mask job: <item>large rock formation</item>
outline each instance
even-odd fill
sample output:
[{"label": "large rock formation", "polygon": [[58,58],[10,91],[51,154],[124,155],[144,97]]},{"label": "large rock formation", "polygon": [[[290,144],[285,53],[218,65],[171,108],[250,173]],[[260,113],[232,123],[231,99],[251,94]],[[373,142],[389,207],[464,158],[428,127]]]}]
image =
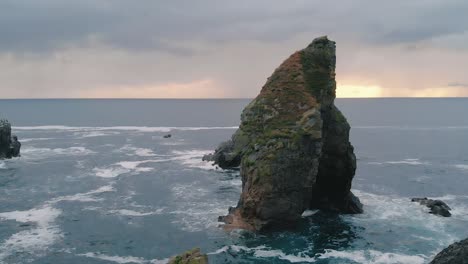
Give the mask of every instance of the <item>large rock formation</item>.
[{"label": "large rock formation", "polygon": [[450,217],[451,215],[450,211],[451,209],[446,203],[440,200],[436,200],[430,199],[426,198],[412,198],[411,201],[421,203],[419,204],[424,205],[430,209],[429,213],[445,217]]},{"label": "large rock formation", "polygon": [[443,250],[438,254],[436,256],[430,264],[468,264],[468,239],[466,239],[459,242],[453,244]]},{"label": "large rock formation", "polygon": [[11,127],[10,123],[6,120],[0,120],[0,159],[2,159],[16,157],[20,156],[20,152],[21,144],[17,139],[17,137],[11,135]]},{"label": "large rock formation", "polygon": [[336,84],[335,79],[335,43],[326,37],[321,37],[316,39],[306,48],[293,54],[276,69],[263,87],[260,93],[242,112],[240,126],[230,141],[224,143],[210,156],[220,167],[227,168],[240,166],[243,190],[237,207],[230,209],[229,215],[220,218],[228,227],[258,230],[292,224],[301,217],[305,209],[322,209],[345,213],[362,213],[362,206],[358,199],[350,192],[351,184],[356,168],[356,159],[349,138],[350,124],[334,104]]}]

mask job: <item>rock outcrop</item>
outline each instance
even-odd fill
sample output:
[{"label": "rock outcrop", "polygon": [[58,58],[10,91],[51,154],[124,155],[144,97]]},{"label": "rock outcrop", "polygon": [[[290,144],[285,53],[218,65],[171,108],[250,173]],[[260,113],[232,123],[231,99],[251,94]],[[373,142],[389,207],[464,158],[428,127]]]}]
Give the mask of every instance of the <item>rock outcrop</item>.
[{"label": "rock outcrop", "polygon": [[450,217],[451,215],[450,211],[451,209],[446,203],[440,200],[434,200],[426,198],[412,198],[411,201],[414,202],[418,202],[422,205],[424,205],[430,209],[429,213],[445,217]]},{"label": "rock outcrop", "polygon": [[208,258],[206,254],[201,254],[200,249],[196,248],[174,257],[169,260],[168,264],[208,264]]},{"label": "rock outcrop", "polygon": [[11,133],[11,127],[10,123],[6,120],[0,120],[0,159],[2,159],[16,157],[20,156],[20,152],[21,144],[18,140],[16,136],[12,136]]},{"label": "rock outcrop", "polygon": [[436,256],[430,263],[431,264],[468,264],[468,239],[466,239],[459,242],[453,244],[443,250],[438,254]]},{"label": "rock outcrop", "polygon": [[226,228],[241,228],[253,230],[261,230],[295,224],[305,209],[321,209],[344,213],[362,213],[362,206],[358,198],[353,195],[350,190],[356,167],[356,159],[349,138],[350,126],[341,112],[334,104],[336,84],[335,79],[335,68],[336,62],[335,43],[326,37],[321,37],[316,39],[306,48],[293,54],[276,69],[263,87],[260,93],[243,111],[241,117],[241,125],[229,141],[221,144],[213,155],[204,158],[213,160],[222,168],[230,168],[240,166],[242,181],[242,193],[236,208],[231,208],[227,216],[220,217],[226,224]]}]

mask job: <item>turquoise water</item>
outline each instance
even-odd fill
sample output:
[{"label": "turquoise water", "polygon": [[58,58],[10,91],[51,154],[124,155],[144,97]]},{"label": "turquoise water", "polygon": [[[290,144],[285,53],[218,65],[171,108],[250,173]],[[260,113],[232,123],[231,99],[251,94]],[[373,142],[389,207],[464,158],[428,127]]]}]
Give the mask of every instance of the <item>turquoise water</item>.
[{"label": "turquoise water", "polygon": [[[365,213],[357,216],[342,216],[313,211],[307,212],[295,230],[265,234],[257,234],[235,231],[228,234],[218,227],[217,216],[227,214],[227,207],[236,205],[241,189],[241,182],[237,171],[221,171],[202,161],[201,157],[215,148],[218,143],[229,138],[239,123],[240,111],[250,100],[0,100],[0,116],[9,118],[23,145],[21,158],[0,162],[0,263],[165,263],[168,257],[194,247],[199,247],[208,254],[212,263],[427,263],[436,252],[456,240],[468,237],[468,117],[468,99],[338,99],[337,103],[352,125],[351,139],[358,158],[358,169],[352,189],[364,204]],[[409,197],[436,197],[448,203],[453,209],[451,219],[428,214],[424,207],[410,202]],[[162,138],[167,133],[174,135],[169,139]]]}]

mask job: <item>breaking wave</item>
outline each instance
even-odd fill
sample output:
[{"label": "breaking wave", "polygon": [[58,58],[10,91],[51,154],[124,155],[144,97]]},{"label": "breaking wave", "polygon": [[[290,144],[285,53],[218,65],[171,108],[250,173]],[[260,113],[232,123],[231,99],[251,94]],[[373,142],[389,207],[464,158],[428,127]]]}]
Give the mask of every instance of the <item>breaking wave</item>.
[{"label": "breaking wave", "polygon": [[63,235],[62,235],[58,226],[53,222],[61,215],[61,210],[54,208],[49,205],[24,211],[16,211],[0,213],[0,219],[5,220],[12,220],[18,222],[23,223],[27,226],[34,226],[30,229],[21,231],[12,235],[3,242],[0,246],[0,260],[2,260],[9,256],[18,252],[25,252],[30,254],[41,255],[45,253],[50,245],[52,245],[57,240],[61,239]]},{"label": "breaking wave", "polygon": [[89,258],[93,258],[108,261],[117,263],[122,264],[130,263],[143,264],[166,264],[169,260],[170,259],[166,259],[158,260],[159,259],[148,260],[140,257],[126,256],[112,256],[99,253],[87,252],[89,253],[79,254],[77,255]]},{"label": "breaking wave", "polygon": [[288,254],[279,249],[275,249],[265,246],[260,246],[251,248],[244,246],[232,245],[230,246],[226,246],[208,254],[211,255],[215,255],[223,253],[241,253],[248,254],[252,257],[259,259],[260,258],[272,258],[285,260],[291,263],[314,263],[322,259],[326,259],[332,261],[329,263],[342,263],[343,260],[348,260],[363,264],[405,264],[409,263],[416,264],[422,264],[426,262],[427,257],[423,255],[409,255],[371,250],[340,251],[328,249],[324,253],[320,253],[310,256],[305,252],[301,252],[297,254]]},{"label": "breaking wave", "polygon": [[74,131],[126,131],[149,132],[169,132],[174,130],[187,131],[210,130],[228,130],[237,129],[239,126],[220,127],[214,126],[216,127],[160,127],[138,126],[120,126],[98,127],[84,127],[74,126],[52,125],[45,126],[21,126],[13,127],[13,129],[20,130],[51,130]]},{"label": "breaking wave", "polygon": [[405,160],[394,161],[376,162],[368,162],[368,164],[378,165],[389,164],[395,164],[414,165],[430,165],[430,163],[426,161],[421,161],[418,159],[403,159]]}]

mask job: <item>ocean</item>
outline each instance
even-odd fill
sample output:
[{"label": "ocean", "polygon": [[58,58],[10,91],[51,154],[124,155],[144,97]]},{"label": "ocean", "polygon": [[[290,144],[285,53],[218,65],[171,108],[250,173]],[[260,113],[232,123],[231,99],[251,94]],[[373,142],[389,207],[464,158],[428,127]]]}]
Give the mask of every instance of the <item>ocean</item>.
[{"label": "ocean", "polygon": [[[241,191],[241,182],[238,171],[223,171],[201,160],[202,156],[214,150],[219,143],[229,138],[239,124],[240,111],[250,102],[246,99],[186,100],[0,100],[0,116],[9,119],[22,144],[22,157],[0,162],[0,263],[142,263],[165,263],[169,257],[195,247],[208,254],[210,263],[420,263],[428,263],[437,252],[453,242],[468,236],[468,98],[426,99],[337,99],[336,103],[351,123],[351,138],[358,161],[358,168],[353,183],[353,192],[363,201],[365,213],[360,215],[338,215],[308,210],[294,230],[261,234],[238,231],[226,232],[218,226],[217,217],[226,214],[229,206],[235,206]],[[410,197],[429,197],[444,200],[452,209],[452,217],[446,218],[429,214],[427,208],[410,201]],[[170,132],[172,138],[162,138]]]}]

